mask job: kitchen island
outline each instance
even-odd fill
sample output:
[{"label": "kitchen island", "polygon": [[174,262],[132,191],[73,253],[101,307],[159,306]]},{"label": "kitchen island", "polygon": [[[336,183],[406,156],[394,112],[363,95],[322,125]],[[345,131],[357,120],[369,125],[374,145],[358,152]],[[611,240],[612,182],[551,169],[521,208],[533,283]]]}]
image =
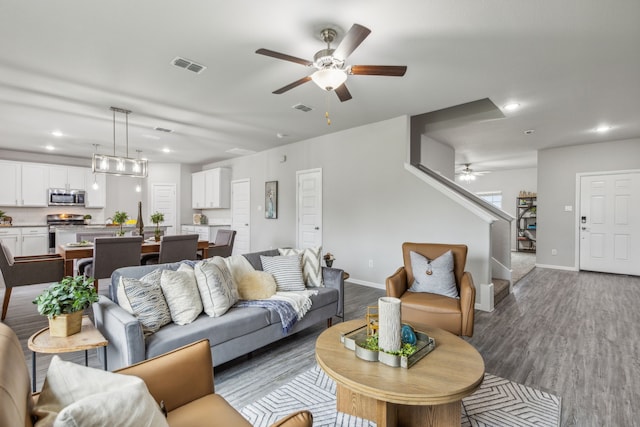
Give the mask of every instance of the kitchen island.
[{"label": "kitchen island", "polygon": [[[104,224],[90,224],[86,225],[72,225],[56,226],[55,231],[55,246],[76,242],[77,240],[76,235],[79,233],[99,233],[103,232],[108,233],[112,232],[117,233],[120,229],[120,225]],[[137,234],[137,226],[133,225],[123,225],[122,228],[125,232],[125,236],[131,236],[135,230]],[[156,225],[144,226],[144,233],[151,233],[155,231]],[[159,226],[160,230],[165,234],[170,226]]]}]

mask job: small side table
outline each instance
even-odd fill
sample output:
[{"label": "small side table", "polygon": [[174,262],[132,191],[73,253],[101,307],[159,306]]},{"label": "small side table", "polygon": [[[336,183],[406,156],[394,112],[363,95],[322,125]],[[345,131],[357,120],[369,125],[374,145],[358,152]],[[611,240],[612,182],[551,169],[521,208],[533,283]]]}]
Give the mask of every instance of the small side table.
[{"label": "small side table", "polygon": [[65,353],[85,350],[85,366],[88,366],[88,349],[104,347],[104,369],[107,370],[107,348],[108,342],[105,338],[93,324],[88,316],[83,316],[81,330],[79,333],[66,337],[51,337],[48,327],[41,330],[32,335],[28,341],[28,347],[32,352],[32,391],[36,392],[36,353]]}]

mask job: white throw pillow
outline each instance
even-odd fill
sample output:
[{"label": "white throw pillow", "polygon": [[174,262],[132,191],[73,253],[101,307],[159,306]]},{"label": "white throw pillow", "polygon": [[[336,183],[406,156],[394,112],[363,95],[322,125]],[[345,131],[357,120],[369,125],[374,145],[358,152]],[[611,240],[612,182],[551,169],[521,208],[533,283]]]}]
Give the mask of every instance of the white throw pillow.
[{"label": "white throw pillow", "polygon": [[242,276],[251,272],[256,271],[249,261],[242,255],[234,255],[227,257],[223,258],[227,267],[230,272],[234,282],[237,286],[239,281]]},{"label": "white throw pillow", "polygon": [[167,422],[154,399],[150,394],[143,380],[134,376],[119,374],[83,366],[70,362],[62,361],[58,356],[54,356],[51,361],[42,391],[34,408],[34,412],[38,417],[35,427],[53,426],[58,427],[81,427],[108,426],[141,427],[168,426]]},{"label": "white throw pillow", "polygon": [[275,278],[278,292],[289,291],[305,291],[305,287],[300,262],[301,255],[287,256],[276,256],[270,257],[261,255],[260,257],[263,270],[272,274]]},{"label": "white throw pillow", "polygon": [[431,260],[416,252],[410,251],[410,255],[411,265],[414,277],[414,282],[408,290],[414,292],[427,292],[442,295],[453,298],[459,298],[454,271],[453,253],[449,250],[434,260]]},{"label": "white throw pillow", "polygon": [[231,274],[223,258],[218,256],[207,259],[196,265],[195,269],[195,273],[197,284],[204,307],[205,313],[212,317],[217,317],[221,316],[228,311],[231,306],[237,302],[239,298],[238,291]]},{"label": "white throw pillow", "polygon": [[321,265],[322,257],[321,258],[322,246],[302,249],[282,248],[278,250],[281,256],[302,255],[301,264],[304,280],[306,287],[323,287],[322,273],[322,269]]},{"label": "white throw pillow", "polygon": [[193,272],[189,272],[189,267],[184,264],[176,271],[168,270],[164,270],[161,277],[161,287],[169,308],[173,322],[179,325],[185,325],[194,321],[203,311],[203,306]]}]

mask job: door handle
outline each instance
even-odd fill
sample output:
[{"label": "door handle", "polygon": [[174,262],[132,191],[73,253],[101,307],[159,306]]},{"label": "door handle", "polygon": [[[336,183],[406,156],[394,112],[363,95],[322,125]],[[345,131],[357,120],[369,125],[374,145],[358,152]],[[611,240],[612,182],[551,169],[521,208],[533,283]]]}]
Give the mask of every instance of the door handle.
[{"label": "door handle", "polygon": [[590,230],[586,227],[583,226],[582,225],[581,230],[585,231],[589,231]]},{"label": "door handle", "polygon": [[319,230],[319,226],[318,228],[317,226],[313,229],[318,230]]}]

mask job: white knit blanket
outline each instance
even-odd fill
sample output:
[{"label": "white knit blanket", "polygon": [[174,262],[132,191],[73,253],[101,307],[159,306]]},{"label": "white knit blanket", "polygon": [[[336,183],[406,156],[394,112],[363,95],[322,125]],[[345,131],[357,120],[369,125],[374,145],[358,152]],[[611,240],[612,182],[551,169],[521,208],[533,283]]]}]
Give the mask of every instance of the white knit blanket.
[{"label": "white knit blanket", "polygon": [[268,299],[274,299],[286,301],[290,303],[296,312],[300,321],[312,306],[312,301],[310,297],[319,294],[317,290],[308,289],[303,291],[298,291],[276,292],[277,293]]}]

